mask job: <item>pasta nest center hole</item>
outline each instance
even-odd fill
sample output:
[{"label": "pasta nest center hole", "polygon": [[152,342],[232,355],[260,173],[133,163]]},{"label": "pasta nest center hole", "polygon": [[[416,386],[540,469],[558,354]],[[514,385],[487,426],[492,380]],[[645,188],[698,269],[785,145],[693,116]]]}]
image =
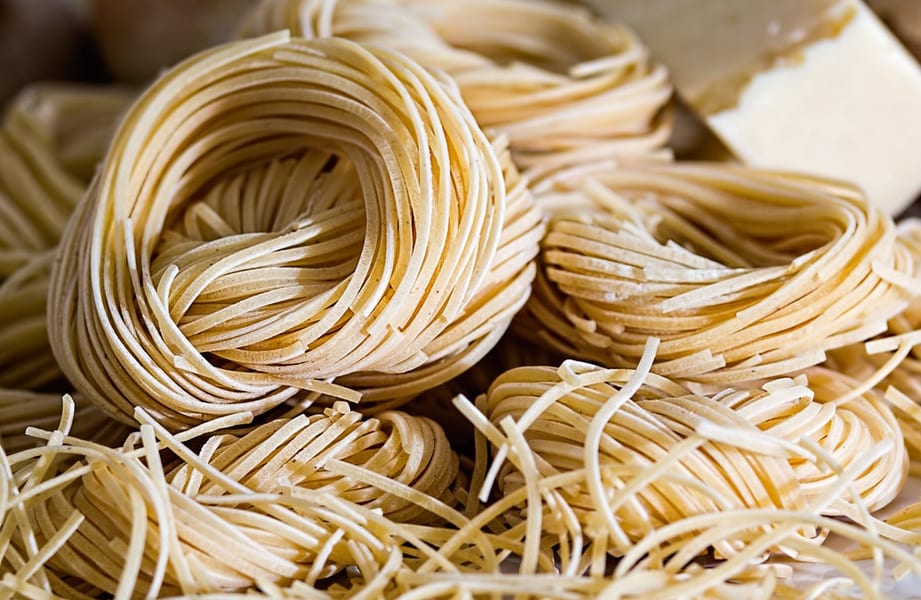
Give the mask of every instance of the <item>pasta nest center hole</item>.
[{"label": "pasta nest center hole", "polygon": [[[167,300],[171,316],[187,339],[201,351],[218,352],[232,349],[263,324],[289,315],[308,298],[322,309],[357,269],[365,241],[366,214],[354,165],[349,158],[320,151],[304,150],[218,175],[176,211],[159,242],[152,266],[153,280],[159,285],[167,277],[173,277]],[[227,265],[201,284],[205,272],[221,262]]]}]

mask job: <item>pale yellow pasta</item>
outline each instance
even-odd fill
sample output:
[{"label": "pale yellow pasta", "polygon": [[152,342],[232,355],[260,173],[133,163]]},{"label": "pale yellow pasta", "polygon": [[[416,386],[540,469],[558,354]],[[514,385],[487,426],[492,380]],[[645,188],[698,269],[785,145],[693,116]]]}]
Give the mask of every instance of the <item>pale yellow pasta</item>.
[{"label": "pale yellow pasta", "polygon": [[[747,508],[778,508],[797,511],[822,498],[841,481],[838,472],[862,463],[875,443],[893,443],[891,451],[862,468],[850,485],[870,511],[884,506],[895,497],[907,477],[907,454],[897,439],[898,425],[881,398],[860,398],[840,407],[834,404],[835,386],[823,380],[824,372],[814,372],[823,394],[816,394],[806,380],[775,380],[759,390],[727,390],[712,397],[696,395],[676,383],[651,374],[633,396],[622,396],[631,370],[604,370],[589,364],[566,363],[561,367],[524,367],[502,374],[478,404],[496,428],[509,418],[516,423],[536,457],[542,478],[582,468],[587,464],[592,430],[605,403],[618,396],[623,403],[607,421],[601,434],[598,459],[611,512],[622,531],[613,551],[679,519],[701,513]],[[575,487],[562,497],[589,530],[598,517],[596,490]],[[500,490],[507,493],[523,486],[523,472],[508,462],[496,475]],[[727,557],[735,551],[733,537],[729,536],[714,542],[716,551]],[[828,502],[824,514],[840,514],[841,509]],[[641,488],[625,482],[639,477]],[[821,451],[820,456],[808,449],[813,446]]]},{"label": "pale yellow pasta", "polygon": [[[585,464],[548,475],[533,470],[547,450],[524,439],[541,426],[505,418],[497,429],[471,404],[460,399],[459,408],[495,446],[509,445],[508,459],[526,478],[525,484],[484,507],[471,500],[467,518],[452,508],[447,486],[454,458],[436,424],[393,412],[367,421],[340,403],[320,415],[271,422],[243,436],[220,434],[185,444],[216,429],[243,425],[251,415],[224,417],[173,436],[142,412],[137,415],[144,425],[119,449],[104,448],[67,435],[75,408],[66,402],[58,431],[30,433],[49,442],[42,448],[6,455],[0,446],[0,538],[12,541],[0,547],[0,591],[30,597],[87,598],[106,591],[116,598],[178,594],[217,598],[447,598],[512,594],[527,598],[634,597],[687,598],[764,597],[805,598],[823,591],[855,589],[866,597],[877,597],[878,582],[863,573],[850,556],[819,543],[827,531],[850,540],[867,556],[894,559],[898,570],[921,576],[921,561],[904,546],[916,543],[914,507],[883,523],[864,516],[866,507],[853,485],[859,475],[893,449],[889,441],[872,445],[853,465],[830,465],[841,476],[802,510],[772,507],[709,511],[678,518],[617,549],[624,556],[615,565],[606,560],[617,544],[603,519],[582,520],[575,515],[618,503],[618,497],[586,498],[589,506],[569,505],[575,489],[621,477],[621,492],[650,486],[687,486],[689,498],[717,498],[721,494],[676,469],[703,447],[748,460],[748,465],[780,464],[811,445],[792,444],[758,429],[721,428],[720,405],[751,407],[758,414],[773,414],[803,392],[805,380],[773,382],[761,391],[719,395],[686,412],[663,405],[649,412],[669,423],[694,425],[687,442],[672,447],[668,460],[649,469],[592,469],[593,455],[608,461],[609,443],[588,444]],[[637,393],[635,402],[615,394],[603,399],[600,419],[621,409],[661,402],[648,396],[682,387],[648,373],[649,359],[633,374],[580,363],[567,363],[559,370],[554,397],[593,396],[612,380]],[[799,560],[822,560],[842,573],[833,583],[795,587],[790,564],[771,556],[772,548],[796,554]],[[696,561],[698,553],[728,545],[732,553],[724,561]],[[859,526],[818,515],[847,507]],[[521,510],[537,518],[511,527],[507,516]],[[482,472],[469,489],[475,493],[483,482]],[[746,460],[719,465],[738,470]],[[428,521],[433,515],[438,522],[424,525],[399,520]],[[535,385],[541,378],[526,377],[523,386]],[[519,559],[499,569],[508,556]]]},{"label": "pale yellow pasta", "polygon": [[465,101],[482,126],[508,136],[515,162],[534,178],[562,166],[621,156],[669,156],[663,149],[672,124],[665,108],[672,92],[665,68],[651,64],[647,51],[628,28],[596,19],[579,6],[542,0],[481,0],[458,2],[451,0],[264,0],[254,7],[241,32],[250,35],[287,28],[295,35],[309,38],[339,36],[397,49],[427,67],[448,72],[457,83]]},{"label": "pale yellow pasta", "polygon": [[[417,554],[414,549],[401,550],[401,542],[421,545],[411,529],[398,540],[385,524],[433,521],[439,517],[413,502],[343,474],[348,467],[389,479],[448,511],[458,461],[436,423],[392,411],[368,420],[339,403],[324,414],[270,422],[241,437],[225,434],[205,438],[197,454],[157,426],[147,424],[123,449],[107,449],[73,437],[53,437],[46,448],[14,454],[7,459],[18,491],[3,502],[26,508],[27,523],[5,520],[1,530],[14,541],[0,558],[6,572],[25,576],[28,536],[34,536],[36,548],[51,544],[64,531],[67,539],[41,564],[50,591],[72,598],[78,588],[90,596],[106,593],[124,597],[223,592],[298,581],[312,585],[350,566],[358,567],[358,579],[368,592],[380,570],[394,572]],[[82,459],[59,473],[41,463],[54,455]],[[18,500],[40,484],[50,492]],[[155,438],[167,449],[159,452]]]},{"label": "pale yellow pasta", "polygon": [[451,380],[420,395],[403,407],[409,413],[430,418],[437,422],[445,429],[453,448],[467,456],[473,457],[474,431],[473,425],[459,413],[453,403],[454,398],[460,394],[470,397],[475,397],[487,390],[495,378],[506,371],[518,367],[560,363],[564,358],[548,350],[542,346],[532,344],[510,333],[506,333],[491,351],[468,370]]},{"label": "pale yellow pasta", "polygon": [[[537,556],[554,549],[562,576],[591,573],[608,583],[595,596],[676,598],[745,595],[756,597],[805,597],[836,589],[855,589],[867,597],[878,597],[880,568],[868,575],[849,555],[822,543],[828,532],[849,540],[876,564],[886,555],[898,565],[896,572],[921,573],[921,559],[910,551],[917,539],[910,513],[887,524],[870,517],[869,505],[889,502],[860,480],[870,471],[896,470],[884,476],[897,489],[904,480],[904,451],[893,434],[894,420],[883,404],[867,396],[864,406],[842,414],[846,405],[836,406],[841,381],[819,369],[802,378],[771,381],[759,390],[730,390],[704,397],[649,371],[656,344],[651,345],[637,370],[607,369],[570,360],[558,368],[525,367],[506,372],[474,406],[463,399],[457,403],[492,449],[491,464],[474,478],[473,492],[483,485],[481,496],[497,481],[501,494],[484,512],[504,515],[507,533],[527,531],[519,573],[524,576],[542,573],[541,562],[527,562],[529,550]],[[793,583],[778,583],[796,572],[796,561],[822,561],[842,574],[832,583],[796,588]],[[869,420],[882,416],[886,426],[866,421],[843,453],[826,432],[849,429],[855,417]],[[811,407],[831,411],[840,424],[803,431]],[[804,465],[807,461],[815,472],[834,472],[818,490]],[[847,514],[856,524],[846,523],[823,515]],[[621,557],[610,572],[609,553]]]},{"label": "pale yellow pasta", "polygon": [[45,319],[48,284],[54,251],[69,216],[103,156],[116,123],[131,97],[128,92],[113,88],[66,85],[36,84],[24,90],[9,106],[0,127],[0,388],[68,390],[48,344]]},{"label": "pale yellow pasta", "polygon": [[186,61],[159,79],[132,108],[115,138],[104,167],[66,233],[52,279],[49,328],[55,356],[78,391],[122,419],[129,419],[136,405],[146,408],[170,429],[180,429],[214,417],[244,411],[260,414],[291,401],[301,410],[319,394],[368,402],[403,401],[458,374],[489,349],[527,296],[542,225],[530,195],[503,152],[501,140],[491,145],[451,86],[399,54],[338,39],[292,40],[278,34],[215,48]]},{"label": "pale yellow pasta", "polygon": [[903,310],[917,290],[912,257],[897,240],[892,219],[870,206],[857,190],[832,182],[729,165],[602,165],[559,173],[536,189],[539,201],[551,215],[534,292],[520,323],[520,331],[535,342],[546,343],[565,354],[612,366],[635,366],[649,334],[662,338],[654,372],[676,378],[721,385],[785,375],[823,361],[827,350],[866,340],[886,329],[886,320]]},{"label": "pale yellow pasta", "polygon": [[[889,320],[887,332],[881,338],[862,345],[854,345],[831,352],[829,363],[832,368],[862,380],[865,386],[875,386],[884,393],[892,405],[901,427],[901,432],[913,460],[913,472],[917,475],[921,474],[921,349],[917,346],[921,340],[921,298],[915,298],[903,311]],[[911,218],[898,223],[898,242],[915,258],[915,278],[921,278],[921,219]]]},{"label": "pale yellow pasta", "polygon": [[0,280],[10,275],[22,265],[32,260],[34,254],[52,248],[58,243],[68,218],[83,192],[97,164],[104,155],[109,138],[118,118],[130,99],[128,92],[115,89],[43,84],[26,88],[7,107],[0,128]]},{"label": "pale yellow pasta", "polygon": [[[62,398],[60,394],[44,393],[0,388],[0,445],[8,454],[43,444],[41,440],[28,436],[26,430],[31,427],[52,430],[56,428],[60,420],[62,411]],[[108,446],[118,446],[124,441],[130,431],[126,426],[110,419],[95,406],[78,396],[75,400],[74,423],[72,434],[86,440]]]},{"label": "pale yellow pasta", "polygon": [[54,250],[47,250],[36,254],[0,283],[0,388],[21,389],[37,389],[62,386],[62,376],[48,343],[46,312],[46,304],[51,267],[54,257]]}]

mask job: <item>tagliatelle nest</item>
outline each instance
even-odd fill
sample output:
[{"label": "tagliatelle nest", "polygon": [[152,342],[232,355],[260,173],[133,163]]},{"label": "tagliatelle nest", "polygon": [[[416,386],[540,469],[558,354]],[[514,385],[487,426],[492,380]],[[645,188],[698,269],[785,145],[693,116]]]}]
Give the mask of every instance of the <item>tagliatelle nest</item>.
[{"label": "tagliatelle nest", "polygon": [[[481,497],[497,481],[499,496],[484,512],[504,515],[507,534],[524,538],[520,574],[541,572],[546,549],[555,548],[563,576],[588,572],[609,577],[602,593],[618,597],[648,594],[669,598],[696,597],[733,591],[771,598],[773,590],[799,596],[774,578],[789,576],[790,563],[776,560],[779,553],[805,560],[813,556],[846,574],[865,593],[875,585],[848,557],[822,543],[829,531],[902,562],[902,567],[921,574],[921,562],[900,545],[918,541],[912,519],[914,507],[887,524],[870,517],[870,509],[887,504],[905,482],[907,462],[894,417],[881,399],[872,394],[835,405],[851,382],[830,371],[814,370],[807,377],[772,381],[760,389],[726,391],[710,396],[694,395],[681,385],[649,372],[655,343],[648,347],[637,370],[608,369],[569,360],[560,367],[526,367],[506,372],[477,402],[477,407],[462,399],[457,403],[491,447],[492,464],[488,466],[484,445],[480,446],[472,490],[482,485]],[[822,516],[845,514],[861,525],[856,527]],[[605,557],[612,554],[621,557],[613,566]],[[823,583],[802,593],[820,593]],[[765,560],[762,570],[752,567]]]},{"label": "tagliatelle nest", "polygon": [[[453,503],[450,488],[457,474],[457,460],[440,428],[431,421],[394,412],[385,413],[378,419],[364,419],[341,403],[320,415],[269,422],[241,437],[226,434],[208,437],[196,454],[160,429],[141,428],[142,447],[111,450],[74,439],[63,448],[52,443],[43,451],[82,459],[60,473],[41,470],[33,473],[28,453],[13,454],[9,460],[23,494],[44,479],[54,492],[29,501],[28,528],[20,524],[4,569],[15,574],[31,530],[38,546],[60,544],[44,566],[56,594],[71,595],[79,588],[85,593],[184,594],[242,590],[260,583],[318,582],[351,565],[358,565],[367,584],[379,570],[403,565],[402,551],[367,516],[376,513],[382,521],[405,523],[438,519],[419,505],[342,474],[338,464],[370,472],[414,491],[421,497]],[[180,464],[161,463],[154,442],[154,429],[165,447],[176,454]],[[67,582],[84,581],[74,589]]]},{"label": "tagliatelle nest", "polygon": [[[315,392],[355,400],[405,399],[456,375],[489,349],[526,298],[541,230],[540,217],[513,167],[485,137],[451,85],[398,54],[337,39],[288,41],[282,34],[233,43],[196,56],[158,80],[135,104],[114,140],[103,169],[63,239],[51,285],[50,334],[56,357],[77,390],[124,420],[140,405],[173,430],[241,410],[261,414],[292,399],[302,404]],[[348,387],[328,383],[349,375]]]},{"label": "tagliatelle nest", "polygon": [[[565,363],[561,368],[525,367],[509,371],[498,378],[478,404],[497,432],[515,423],[534,455],[532,468],[543,478],[586,468],[586,482],[560,491],[562,498],[591,537],[596,530],[608,531],[599,521],[606,516],[619,535],[612,535],[610,552],[623,553],[633,542],[675,521],[698,514],[736,509],[774,508],[801,511],[816,501],[826,504],[821,513],[834,515],[852,511],[835,505],[828,493],[839,485],[842,471],[854,471],[851,487],[870,511],[885,506],[896,496],[907,476],[907,453],[897,440],[898,424],[882,398],[861,397],[836,407],[836,388],[826,372],[816,371],[813,376],[822,383],[820,395],[811,390],[809,380],[776,380],[757,390],[728,390],[711,397],[693,394],[677,383],[650,374],[639,390],[627,385],[632,370],[607,370],[583,363]],[[497,462],[504,465],[496,475],[500,491],[507,495],[526,484],[521,466],[501,461],[509,447],[504,446]],[[729,536],[715,543],[715,550],[726,557],[741,547]],[[892,449],[867,464],[867,456],[874,444],[892,443]],[[564,522],[546,522],[551,531],[567,526]],[[600,513],[597,508],[602,501],[611,508]]]},{"label": "tagliatelle nest", "polygon": [[661,154],[672,125],[665,106],[672,93],[664,67],[652,65],[646,49],[626,27],[594,18],[582,6],[539,0],[490,0],[459,2],[452,0],[264,0],[255,6],[242,28],[246,36],[284,29],[307,38],[338,36],[398,50],[426,67],[445,71],[456,81],[467,104],[482,127],[507,135],[516,165],[537,177],[554,168],[618,156],[650,156]]},{"label": "tagliatelle nest", "polygon": [[519,332],[537,343],[546,343],[562,353],[611,366],[634,366],[649,335],[662,338],[654,372],[671,377],[722,385],[780,376],[824,361],[825,351],[862,341],[885,330],[887,320],[904,309],[917,288],[911,254],[897,241],[893,221],[869,205],[856,190],[831,182],[728,165],[594,165],[556,175],[536,190],[541,205],[551,214],[535,291],[520,322]]},{"label": "tagliatelle nest", "polygon": [[[921,349],[917,348],[921,340],[921,298],[915,298],[905,311],[889,320],[887,333],[880,339],[872,340],[865,345],[857,344],[838,350],[830,354],[830,363],[836,369],[861,379],[865,387],[875,386],[882,391],[893,406],[901,427],[901,432],[915,462],[912,473],[921,474]],[[921,220],[912,218],[901,222],[898,227],[899,241],[915,258],[915,276],[921,279]]]},{"label": "tagliatelle nest", "polygon": [[34,255],[57,245],[71,212],[77,204],[98,162],[104,154],[110,137],[119,116],[126,107],[131,97],[125,90],[59,85],[35,85],[24,90],[9,105],[0,124],[0,253],[0,281],[31,260]]},{"label": "tagliatelle nest", "polygon": [[60,387],[62,375],[48,344],[46,318],[46,304],[53,251],[59,240],[67,220],[104,154],[116,121],[130,99],[128,93],[117,89],[84,87],[71,85],[34,85],[21,92],[8,108],[0,126],[0,388],[23,389],[48,389]]}]

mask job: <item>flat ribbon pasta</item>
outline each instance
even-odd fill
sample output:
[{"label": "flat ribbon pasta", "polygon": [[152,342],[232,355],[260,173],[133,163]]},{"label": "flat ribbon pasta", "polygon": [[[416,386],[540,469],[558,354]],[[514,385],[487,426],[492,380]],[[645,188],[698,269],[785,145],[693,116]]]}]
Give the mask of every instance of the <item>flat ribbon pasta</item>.
[{"label": "flat ribbon pasta", "polygon": [[264,0],[255,6],[241,28],[244,36],[284,29],[307,38],[339,36],[399,50],[428,68],[444,71],[454,77],[468,106],[483,127],[507,135],[516,164],[534,178],[558,167],[619,156],[668,156],[662,149],[671,131],[671,118],[664,108],[672,93],[665,68],[652,65],[647,51],[628,28],[594,18],[584,9],[576,5],[536,0],[481,0],[458,2],[451,0]]},{"label": "flat ribbon pasta", "polygon": [[[686,387],[653,373],[637,381],[639,371],[603,368],[569,360],[559,367],[522,367],[503,373],[477,402],[477,408],[492,426],[477,425],[492,446],[494,459],[484,484],[488,489],[494,476],[503,497],[543,480],[566,479],[566,483],[540,493],[546,509],[535,509],[536,489],[528,487],[527,503],[505,515],[511,528],[539,527],[550,537],[581,530],[588,540],[599,538],[607,551],[618,556],[631,551],[634,544],[683,520],[724,511],[773,510],[830,515],[856,515],[857,509],[872,510],[885,506],[896,496],[907,478],[907,453],[897,438],[898,424],[881,397],[862,396],[838,407],[835,402],[848,388],[824,370],[811,371],[808,377],[775,380],[758,389],[727,390],[708,396],[691,393]],[[745,549],[753,532],[765,531],[757,518],[751,518],[748,529],[737,529],[698,545],[700,532],[689,528],[680,535],[695,551],[686,560],[712,550],[720,557],[730,557]],[[824,536],[807,526],[800,541],[818,545]],[[788,552],[781,543],[769,552]],[[846,494],[838,491],[844,482],[849,484]],[[575,529],[570,519],[576,518],[581,526]]]},{"label": "flat ribbon pasta", "polygon": [[[6,572],[15,573],[24,562],[15,558],[26,554],[22,546],[32,535],[39,546],[60,545],[41,566],[54,592],[62,596],[110,594],[165,595],[242,591],[259,585],[286,585],[295,581],[315,585],[350,566],[357,568],[363,583],[372,587],[380,570],[392,572],[405,561],[396,532],[383,529],[386,523],[434,522],[438,517],[416,504],[341,474],[338,464],[378,474],[411,489],[430,503],[453,502],[450,489],[457,473],[457,460],[437,423],[392,411],[368,420],[339,403],[322,414],[269,422],[244,435],[221,434],[205,438],[197,454],[163,430],[147,425],[120,449],[101,448],[75,437],[63,437],[44,448],[9,456],[8,461],[24,494],[40,482],[52,492],[28,499],[28,523],[10,519],[5,526],[14,543],[2,563]],[[41,467],[44,456],[81,459],[58,472]],[[154,430],[164,448],[162,464],[154,437]],[[62,531],[68,536],[55,543]],[[415,552],[407,548],[409,561]]]},{"label": "flat ribbon pasta", "polygon": [[42,84],[28,87],[9,104],[0,127],[0,281],[31,260],[34,255],[57,245],[69,217],[104,154],[115,124],[131,98],[130,92],[114,88],[97,88],[72,85],[54,85]]},{"label": "flat ribbon pasta", "polygon": [[61,385],[62,375],[49,345],[47,331],[46,304],[52,263],[55,255],[53,249],[35,254],[0,285],[0,388],[21,389],[39,389]]},{"label": "flat ribbon pasta", "polygon": [[57,359],[77,390],[125,421],[139,404],[170,428],[179,429],[219,416],[247,410],[259,415],[292,399],[322,393],[357,401],[361,393],[328,381],[345,375],[384,373],[383,382],[355,382],[355,387],[387,387],[399,373],[422,372],[414,391],[437,385],[462,370],[451,358],[505,327],[528,287],[541,223],[526,188],[508,196],[500,149],[490,144],[451,86],[399,54],[338,39],[288,41],[283,33],[215,48],[188,60],[163,76],[135,104],[117,134],[102,171],[68,228],[52,275],[49,331]]},{"label": "flat ribbon pasta", "polygon": [[551,215],[535,289],[517,330],[535,342],[548,343],[562,353],[611,366],[634,366],[641,355],[647,335],[662,339],[654,373],[720,386],[785,375],[823,361],[827,350],[862,341],[885,330],[886,320],[904,309],[915,290],[911,289],[912,256],[897,242],[893,221],[869,205],[857,190],[827,181],[727,165],[639,165],[589,166],[556,175],[536,189],[540,203]]},{"label": "flat ribbon pasta", "polygon": [[[913,473],[917,475],[921,474],[921,350],[918,346],[921,341],[921,298],[916,297],[903,311],[889,320],[887,332],[880,339],[869,342],[865,346],[856,344],[831,352],[828,365],[833,369],[855,377],[883,392],[893,407],[901,427],[901,434],[904,438],[914,462]],[[898,224],[898,241],[915,259],[915,279],[921,281],[921,220],[912,217]],[[921,284],[916,284],[916,288],[921,295]]]},{"label": "flat ribbon pasta", "polygon": [[[27,429],[31,427],[49,430],[55,429],[60,422],[62,411],[62,396],[58,394],[44,393],[11,389],[0,389],[0,443],[7,454],[41,445],[43,441],[27,435]],[[130,430],[123,424],[109,418],[93,404],[78,396],[74,399],[73,424],[70,430],[73,435],[85,440],[107,446],[118,446],[124,441]]]}]

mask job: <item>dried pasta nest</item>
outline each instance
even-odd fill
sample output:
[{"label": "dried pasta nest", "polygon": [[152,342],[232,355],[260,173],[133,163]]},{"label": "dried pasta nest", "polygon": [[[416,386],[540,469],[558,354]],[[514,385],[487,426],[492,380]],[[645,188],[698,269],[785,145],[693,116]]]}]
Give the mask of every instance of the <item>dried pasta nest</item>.
[{"label": "dried pasta nest", "polygon": [[[77,390],[125,421],[138,404],[174,431],[218,416],[247,411],[260,414],[292,401],[302,408],[319,394],[371,402],[411,396],[453,377],[488,350],[527,296],[542,223],[529,194],[498,143],[490,144],[451,85],[399,54],[339,39],[293,40],[281,33],[211,49],[163,75],[135,104],[117,134],[104,167],[67,230],[52,279],[49,332],[57,359]],[[344,386],[329,382],[349,376]]]},{"label": "dried pasta nest", "polygon": [[[479,426],[491,442],[495,459],[485,483],[488,487],[494,475],[501,495],[508,496],[537,481],[568,477],[568,481],[545,496],[546,510],[537,519],[548,533],[580,531],[590,539],[600,538],[610,554],[623,555],[642,539],[683,520],[720,511],[775,510],[830,515],[849,515],[886,506],[897,494],[907,477],[907,454],[898,437],[898,424],[881,397],[861,396],[840,407],[835,404],[842,382],[823,370],[810,372],[808,377],[775,380],[758,389],[728,389],[713,395],[695,394],[671,380],[653,374],[637,380],[636,370],[602,368],[569,360],[560,367],[523,367],[503,373],[476,404],[491,426]],[[768,526],[752,519],[749,526],[701,544],[688,559],[711,550],[725,559],[745,550],[752,535]],[[512,526],[534,518],[534,500],[530,495],[520,512],[513,508],[506,516]],[[800,532],[804,539],[821,543],[822,531],[806,527]],[[700,531],[688,530],[681,534],[692,540]],[[788,552],[781,543],[768,552]],[[844,480],[850,482],[846,494],[840,489]],[[513,451],[516,460],[504,460]]]},{"label": "dried pasta nest", "polygon": [[35,255],[7,278],[0,283],[0,388],[36,390],[60,385],[63,377],[48,343],[46,311],[47,296],[54,251],[48,250]]},{"label": "dried pasta nest", "polygon": [[[887,333],[879,339],[868,342],[866,346],[854,345],[839,349],[830,354],[829,363],[832,368],[849,374],[863,381],[865,386],[874,386],[883,392],[893,407],[901,427],[901,433],[916,464],[913,468],[916,474],[921,473],[921,348],[917,347],[921,339],[921,298],[916,297],[903,312],[890,319]],[[921,220],[914,218],[902,221],[898,227],[899,241],[915,259],[915,277],[921,281]]]},{"label": "dried pasta nest", "polygon": [[340,36],[400,50],[426,67],[448,72],[460,87],[464,99],[482,126],[508,135],[516,164],[538,177],[551,169],[616,156],[645,156],[659,153],[669,137],[671,120],[664,108],[672,93],[665,68],[651,64],[647,50],[627,28],[596,19],[586,10],[573,4],[528,0],[478,0],[467,2],[447,0],[263,0],[246,19],[242,32],[251,35],[289,27],[293,34],[310,38]]},{"label": "dried pasta nest", "polygon": [[[27,434],[27,428],[39,428],[45,430],[53,430],[60,425],[62,410],[62,396],[58,394],[44,393],[13,389],[0,389],[0,446],[7,453],[12,453],[42,445],[43,441]],[[119,446],[124,441],[131,430],[123,424],[112,420],[93,404],[78,396],[74,400],[73,425],[71,429],[72,434],[87,441],[111,447]]]},{"label": "dried pasta nest", "polygon": [[648,335],[662,339],[654,372],[671,377],[718,385],[781,376],[823,361],[827,350],[866,340],[886,329],[886,320],[902,311],[917,288],[911,254],[897,241],[893,221],[869,205],[857,190],[827,181],[727,165],[639,165],[589,166],[559,174],[536,189],[540,203],[551,215],[542,249],[538,279],[518,331],[567,355],[617,367],[636,366]]},{"label": "dried pasta nest", "polygon": [[[69,437],[67,447],[46,446],[45,453],[78,456],[83,460],[60,474],[49,471],[32,477],[32,453],[13,454],[8,460],[26,482],[23,493],[43,479],[53,493],[29,500],[28,528],[20,524],[14,547],[29,529],[38,547],[59,546],[42,566],[54,592],[63,596],[111,594],[157,595],[229,592],[298,581],[312,586],[350,566],[358,568],[365,583],[372,582],[377,574],[403,565],[403,552],[384,524],[433,521],[433,516],[411,502],[343,474],[343,469],[366,471],[413,490],[420,497],[451,501],[450,487],[457,472],[457,460],[440,428],[434,422],[392,411],[368,420],[339,403],[321,414],[269,422],[240,437],[228,434],[206,437],[196,453],[152,422],[141,429],[140,437],[113,451]],[[159,452],[154,433],[167,451]],[[18,566],[13,559],[5,568]]]},{"label": "dried pasta nest", "polygon": [[22,92],[9,104],[0,127],[0,258],[0,281],[33,259],[34,255],[56,246],[72,211],[75,207],[105,150],[118,117],[126,107],[130,97],[126,90],[58,85],[33,85]]}]

